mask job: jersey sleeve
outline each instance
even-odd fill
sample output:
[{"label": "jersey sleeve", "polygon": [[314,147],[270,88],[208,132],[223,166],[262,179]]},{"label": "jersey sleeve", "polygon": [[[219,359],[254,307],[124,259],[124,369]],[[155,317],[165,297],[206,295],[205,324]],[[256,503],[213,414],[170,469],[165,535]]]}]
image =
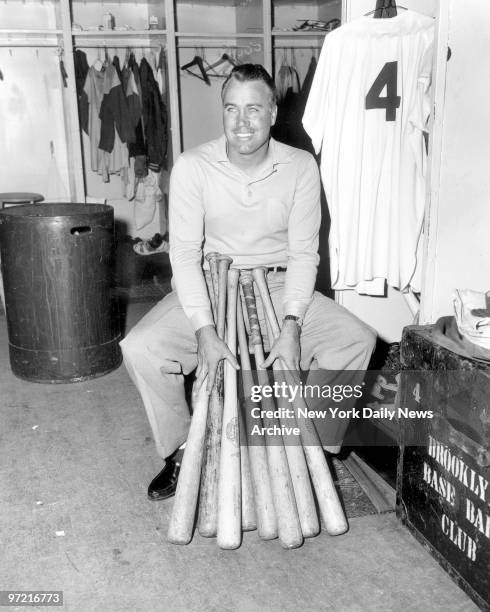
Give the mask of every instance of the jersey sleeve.
[{"label": "jersey sleeve", "polygon": [[420,130],[426,130],[430,111],[430,107],[431,97],[430,93],[433,56],[434,32],[434,27],[428,29],[424,37],[424,50],[420,60],[419,76],[417,82],[417,96],[418,104],[412,116],[412,122],[415,127]]},{"label": "jersey sleeve", "polygon": [[324,42],[309,94],[302,120],[303,126],[305,130],[311,139],[314,149],[317,154],[321,151],[324,131],[324,120],[325,114],[324,109],[327,107],[329,95],[330,73],[329,46],[328,35]]},{"label": "jersey sleeve", "polygon": [[415,102],[410,115],[410,120],[412,131],[410,135],[411,145],[414,151],[416,166],[422,177],[426,177],[427,167],[427,156],[424,143],[420,136],[421,132],[427,131],[431,107],[432,64],[433,60],[434,28],[432,27],[427,29],[423,37],[424,49],[420,58],[417,82],[416,83]]}]

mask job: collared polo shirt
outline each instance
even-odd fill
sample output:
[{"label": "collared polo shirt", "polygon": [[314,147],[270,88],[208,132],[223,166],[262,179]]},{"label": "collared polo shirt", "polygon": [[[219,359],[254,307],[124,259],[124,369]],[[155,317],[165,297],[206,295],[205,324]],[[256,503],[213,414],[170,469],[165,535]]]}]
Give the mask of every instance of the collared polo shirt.
[{"label": "collared polo shirt", "polygon": [[283,303],[285,312],[302,317],[312,298],[318,262],[318,236],[321,218],[319,172],[314,158],[309,153],[270,139],[268,153],[265,160],[252,177],[229,161],[226,150],[226,138],[222,137],[180,154],[172,170],[170,184],[169,219],[170,253],[175,287],[184,310],[196,330],[213,322],[206,286],[202,273],[203,257],[210,252],[224,253],[233,259],[232,268],[253,268],[259,266],[287,266]]}]

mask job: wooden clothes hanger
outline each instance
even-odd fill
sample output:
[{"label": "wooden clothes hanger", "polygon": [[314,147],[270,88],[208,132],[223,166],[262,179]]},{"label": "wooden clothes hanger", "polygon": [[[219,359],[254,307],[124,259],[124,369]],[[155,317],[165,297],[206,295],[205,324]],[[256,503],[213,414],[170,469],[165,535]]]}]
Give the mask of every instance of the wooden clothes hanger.
[{"label": "wooden clothes hanger", "polygon": [[373,14],[374,18],[389,18],[397,16],[398,9],[408,10],[408,8],[401,5],[397,5],[396,0],[377,0],[376,7],[375,9],[365,14],[367,16]]},{"label": "wooden clothes hanger", "polygon": [[[211,82],[204,66],[203,58],[196,54],[192,60],[183,66],[181,66],[181,70],[184,70],[190,74],[204,81],[207,85],[211,85]],[[200,73],[200,75],[190,70],[194,66],[198,66]]]},{"label": "wooden clothes hanger", "polygon": [[111,63],[111,61],[107,47],[108,46],[104,46],[104,67],[107,68]]},{"label": "wooden clothes hanger", "polygon": [[123,66],[124,68],[128,67],[128,65],[131,53],[131,48],[128,46],[125,51],[125,56]]},{"label": "wooden clothes hanger", "polygon": [[[210,76],[227,77],[229,73],[217,73],[214,69],[223,64],[227,63],[233,68],[237,66],[238,64],[228,53],[224,52],[218,60],[212,64],[208,64],[206,71]],[[214,72],[210,73],[211,69]]]}]

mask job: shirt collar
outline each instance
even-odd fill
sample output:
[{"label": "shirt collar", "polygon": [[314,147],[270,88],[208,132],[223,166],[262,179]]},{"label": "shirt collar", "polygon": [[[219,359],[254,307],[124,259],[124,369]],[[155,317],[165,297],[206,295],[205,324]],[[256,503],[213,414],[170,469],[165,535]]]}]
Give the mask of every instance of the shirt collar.
[{"label": "shirt collar", "polygon": [[[287,163],[291,161],[291,155],[288,151],[289,147],[271,137],[269,141],[269,147],[266,160],[270,160],[272,166],[283,163]],[[226,150],[226,138],[224,134],[215,141],[216,145],[213,157],[215,162],[222,163],[229,163],[229,161]]]}]

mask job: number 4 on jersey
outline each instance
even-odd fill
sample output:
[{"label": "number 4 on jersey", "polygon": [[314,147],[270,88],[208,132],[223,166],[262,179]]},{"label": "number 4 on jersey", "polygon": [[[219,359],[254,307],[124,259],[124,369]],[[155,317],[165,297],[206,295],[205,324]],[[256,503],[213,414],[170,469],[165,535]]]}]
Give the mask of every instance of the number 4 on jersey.
[{"label": "number 4 on jersey", "polygon": [[[386,121],[396,121],[396,109],[400,107],[401,97],[397,95],[397,81],[398,61],[384,63],[385,64],[375,80],[366,96],[365,103],[366,110],[381,108],[386,109]],[[381,97],[381,93],[386,85],[386,96]]]}]

